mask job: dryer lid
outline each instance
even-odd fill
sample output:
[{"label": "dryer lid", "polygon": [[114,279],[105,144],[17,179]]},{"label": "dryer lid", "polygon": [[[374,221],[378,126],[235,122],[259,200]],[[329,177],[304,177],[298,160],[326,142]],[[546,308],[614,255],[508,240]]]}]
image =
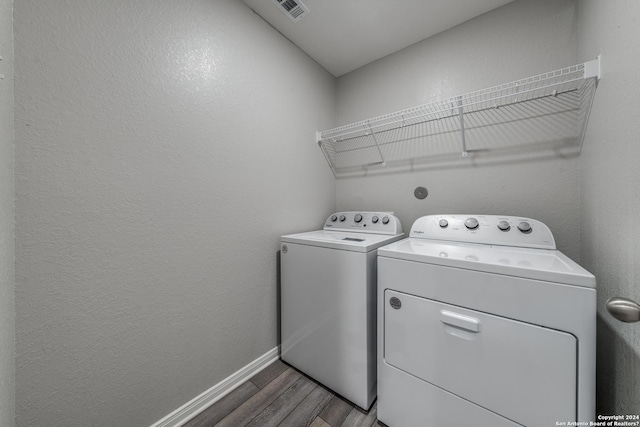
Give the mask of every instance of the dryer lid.
[{"label": "dryer lid", "polygon": [[594,288],[596,283],[594,276],[558,250],[527,248],[445,241],[425,239],[408,238],[383,247],[378,250],[378,256],[459,268],[544,281]]}]

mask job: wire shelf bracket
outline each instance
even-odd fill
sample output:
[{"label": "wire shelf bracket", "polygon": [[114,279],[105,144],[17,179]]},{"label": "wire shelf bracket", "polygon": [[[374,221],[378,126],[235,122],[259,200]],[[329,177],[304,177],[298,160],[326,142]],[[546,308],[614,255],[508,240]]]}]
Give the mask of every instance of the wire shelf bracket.
[{"label": "wire shelf bracket", "polygon": [[[390,162],[405,161],[441,154],[445,146],[449,147],[455,144],[453,136],[459,133],[458,142],[462,157],[468,157],[468,143],[475,148],[485,145],[495,147],[524,135],[540,133],[544,137],[554,128],[553,138],[575,138],[581,144],[597,84],[601,77],[601,61],[599,56],[594,60],[493,87],[414,107],[328,130],[316,132],[316,140],[336,178],[353,170],[366,170],[374,166],[384,167]],[[576,135],[559,135],[571,131]]]}]

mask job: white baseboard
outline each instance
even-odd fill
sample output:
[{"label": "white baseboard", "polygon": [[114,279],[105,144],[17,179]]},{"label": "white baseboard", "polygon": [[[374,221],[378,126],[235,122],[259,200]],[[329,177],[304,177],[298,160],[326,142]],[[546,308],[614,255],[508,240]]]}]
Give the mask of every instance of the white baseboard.
[{"label": "white baseboard", "polygon": [[251,377],[265,368],[274,362],[278,359],[278,346],[266,353],[242,368],[204,392],[155,423],[150,427],[179,427],[203,411],[208,407],[219,400],[239,386]]}]

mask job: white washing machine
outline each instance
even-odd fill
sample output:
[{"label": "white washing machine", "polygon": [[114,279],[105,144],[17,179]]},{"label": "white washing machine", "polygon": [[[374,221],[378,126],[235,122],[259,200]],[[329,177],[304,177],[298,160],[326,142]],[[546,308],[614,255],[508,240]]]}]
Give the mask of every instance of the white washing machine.
[{"label": "white washing machine", "polygon": [[529,218],[483,215],[436,215],[419,218],[413,225],[409,238],[378,249],[378,419],[391,427],[445,427],[449,426],[504,427],[510,426],[547,427],[570,421],[593,421],[595,414],[595,361],[596,305],[595,277],[556,249],[552,233],[543,223]]},{"label": "white washing machine", "polygon": [[285,361],[362,408],[368,409],[376,395],[376,260],[377,248],[403,238],[400,221],[390,213],[378,212],[339,212],[328,217],[323,230],[283,236],[281,242],[281,358]]}]

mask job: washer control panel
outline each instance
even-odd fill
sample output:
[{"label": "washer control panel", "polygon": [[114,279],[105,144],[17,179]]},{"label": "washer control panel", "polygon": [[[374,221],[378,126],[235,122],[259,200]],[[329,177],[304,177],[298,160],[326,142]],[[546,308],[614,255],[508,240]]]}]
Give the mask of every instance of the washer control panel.
[{"label": "washer control panel", "polygon": [[402,228],[399,219],[393,215],[393,212],[338,212],[333,214],[325,221],[324,230],[341,231],[360,232],[395,235],[402,233]]},{"label": "washer control panel", "polygon": [[530,218],[492,215],[443,214],[424,216],[415,221],[410,232],[410,237],[415,238],[445,240],[461,242],[547,249],[556,249],[555,240],[549,228],[544,223]]}]

